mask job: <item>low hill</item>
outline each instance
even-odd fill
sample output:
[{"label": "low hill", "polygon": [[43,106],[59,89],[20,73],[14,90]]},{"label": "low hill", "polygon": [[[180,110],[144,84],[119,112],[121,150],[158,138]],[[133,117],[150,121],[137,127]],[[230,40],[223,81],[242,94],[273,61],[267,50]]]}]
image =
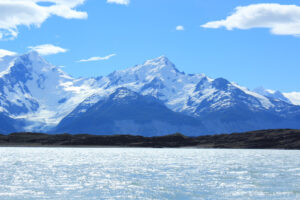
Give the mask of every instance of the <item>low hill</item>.
[{"label": "low hill", "polygon": [[152,147],[156,148],[169,147],[184,147],[207,148],[225,148],[248,149],[300,149],[300,130],[284,129],[278,129],[274,130],[263,130],[241,133],[224,134],[216,135],[211,135],[195,137],[188,137],[178,133],[171,135],[155,137],[147,137],[132,135],[112,135],[104,136],[83,134],[75,135],[67,134],[51,135],[39,133],[13,133],[9,135],[0,135],[0,146],[51,146],[74,147]]}]

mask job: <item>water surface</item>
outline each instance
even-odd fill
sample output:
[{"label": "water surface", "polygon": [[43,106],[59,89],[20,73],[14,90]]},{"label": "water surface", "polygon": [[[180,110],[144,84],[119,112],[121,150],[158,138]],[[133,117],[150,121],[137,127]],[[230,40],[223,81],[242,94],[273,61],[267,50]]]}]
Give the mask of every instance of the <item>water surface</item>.
[{"label": "water surface", "polygon": [[179,149],[155,149],[133,148],[0,148],[0,199],[12,200],[25,199],[61,199],[65,200],[104,199],[207,199],[215,200],[220,199],[276,199],[280,200],[289,199],[293,200],[300,199],[300,151],[264,150]]}]

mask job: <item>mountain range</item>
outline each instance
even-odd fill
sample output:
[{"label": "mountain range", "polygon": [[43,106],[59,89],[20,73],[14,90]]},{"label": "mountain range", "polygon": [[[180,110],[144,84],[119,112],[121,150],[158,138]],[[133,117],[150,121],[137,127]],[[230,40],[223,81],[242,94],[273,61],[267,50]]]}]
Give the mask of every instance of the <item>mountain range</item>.
[{"label": "mountain range", "polygon": [[230,132],[240,132],[261,129],[290,128],[300,128],[300,104],[298,93],[283,93],[262,88],[258,88],[252,91],[246,88],[222,78],[212,79],[203,74],[187,74],[180,72],[170,60],[164,56],[149,60],[143,64],[111,73],[107,76],[92,78],[73,78],[60,68],[50,64],[36,52],[30,52],[24,55],[8,56],[0,59],[0,132],[5,133],[25,131],[35,131],[53,133],[79,133],[102,134],[108,135],[113,134],[135,134],[147,136],[163,135],[178,132],[191,136]]}]

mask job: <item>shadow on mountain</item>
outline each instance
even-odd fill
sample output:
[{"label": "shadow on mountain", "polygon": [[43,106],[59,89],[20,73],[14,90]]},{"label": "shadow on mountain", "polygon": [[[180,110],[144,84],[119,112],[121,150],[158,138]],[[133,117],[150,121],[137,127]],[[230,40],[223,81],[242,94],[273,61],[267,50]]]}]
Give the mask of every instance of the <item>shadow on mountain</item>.
[{"label": "shadow on mountain", "polygon": [[107,134],[130,134],[148,136],[166,135],[173,132],[181,132],[187,135],[199,135],[206,131],[200,120],[183,114],[174,112],[167,108],[163,103],[151,96],[143,96],[126,88],[119,88],[106,99],[100,101],[81,114],[78,114],[79,110],[75,110],[60,122],[56,129],[52,132],[61,133],[65,132],[72,133],[84,133]]}]

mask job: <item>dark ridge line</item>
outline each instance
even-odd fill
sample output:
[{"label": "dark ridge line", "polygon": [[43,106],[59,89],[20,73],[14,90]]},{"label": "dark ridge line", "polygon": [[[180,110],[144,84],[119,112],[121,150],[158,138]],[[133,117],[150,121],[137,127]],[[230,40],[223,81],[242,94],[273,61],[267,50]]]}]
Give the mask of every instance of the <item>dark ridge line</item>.
[{"label": "dark ridge line", "polygon": [[177,148],[182,147],[205,148],[243,149],[289,149],[300,150],[300,130],[292,129],[269,129],[267,130],[262,130],[239,133],[209,135],[194,137],[188,137],[178,133],[169,135],[148,137],[133,135],[102,135],[80,134],[73,135],[65,133],[66,134],[50,134],[26,132],[14,133],[7,135],[0,134],[0,147],[48,147],[110,147],[138,147],[161,148]]}]

